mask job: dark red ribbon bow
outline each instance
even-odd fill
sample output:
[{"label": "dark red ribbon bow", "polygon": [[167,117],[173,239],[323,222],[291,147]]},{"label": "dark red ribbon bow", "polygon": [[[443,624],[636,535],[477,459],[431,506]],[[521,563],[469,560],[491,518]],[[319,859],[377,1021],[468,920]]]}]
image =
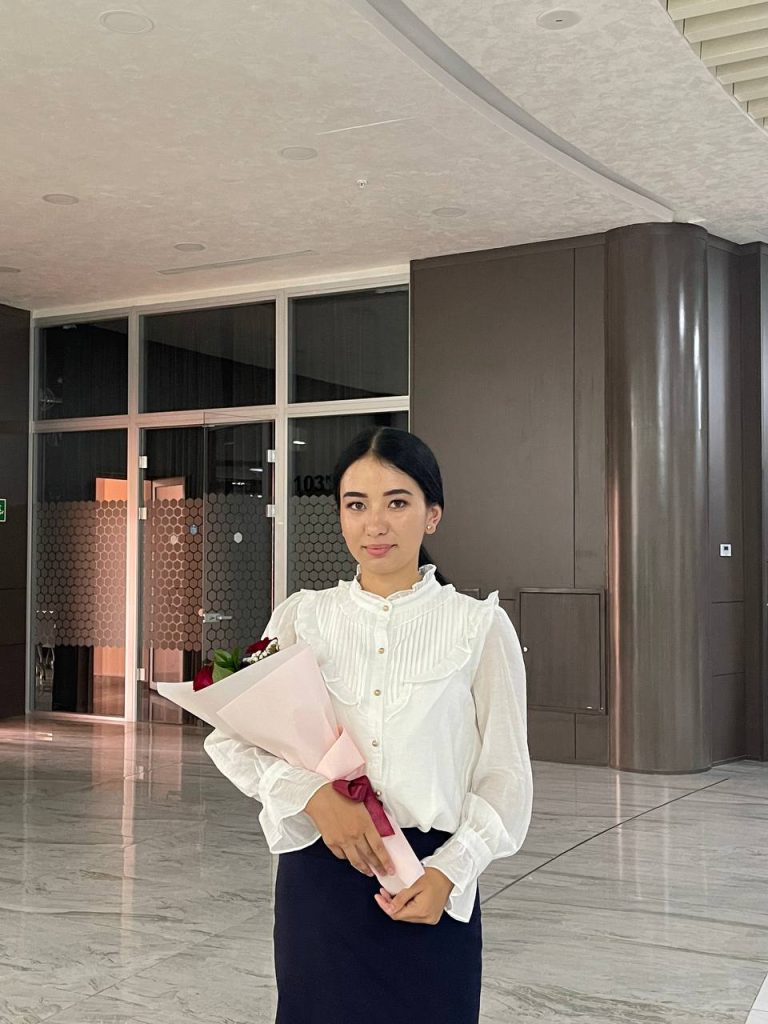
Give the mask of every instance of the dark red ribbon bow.
[{"label": "dark red ribbon bow", "polygon": [[364,803],[380,836],[394,836],[394,830],[386,814],[380,801],[375,794],[370,781],[366,774],[350,781],[341,779],[331,782],[334,790],[344,796],[356,802]]}]

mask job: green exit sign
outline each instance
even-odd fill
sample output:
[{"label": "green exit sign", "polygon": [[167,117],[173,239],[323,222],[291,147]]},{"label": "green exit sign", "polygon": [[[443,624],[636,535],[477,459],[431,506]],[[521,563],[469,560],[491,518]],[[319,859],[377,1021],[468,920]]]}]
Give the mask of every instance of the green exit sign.
[{"label": "green exit sign", "polygon": [[6,521],[6,498],[0,498],[0,524]]}]

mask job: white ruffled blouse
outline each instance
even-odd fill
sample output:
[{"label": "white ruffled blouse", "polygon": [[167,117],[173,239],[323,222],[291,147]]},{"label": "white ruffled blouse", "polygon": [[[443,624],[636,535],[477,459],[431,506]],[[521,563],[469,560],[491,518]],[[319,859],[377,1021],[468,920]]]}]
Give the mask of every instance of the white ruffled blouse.
[{"label": "white ruffled blouse", "polygon": [[[459,922],[470,920],[479,876],[492,860],[517,853],[527,833],[532,809],[532,774],[527,744],[525,671],[519,639],[495,592],[482,602],[457,592],[452,585],[441,586],[435,578],[435,565],[421,566],[421,579],[410,589],[384,598],[362,589],[358,577],[327,590],[300,590],[276,607],[263,635],[278,638],[281,649],[301,640],[311,646],[323,674],[337,717],[367,758],[366,775],[401,827],[433,828],[451,833],[451,837],[421,864],[438,868],[455,884],[445,911]],[[302,850],[321,836],[304,808],[316,791],[329,780],[316,773],[293,766],[258,747],[247,746],[214,730],[205,740],[205,749],[221,771],[244,793],[262,803],[259,819],[272,854]]]}]

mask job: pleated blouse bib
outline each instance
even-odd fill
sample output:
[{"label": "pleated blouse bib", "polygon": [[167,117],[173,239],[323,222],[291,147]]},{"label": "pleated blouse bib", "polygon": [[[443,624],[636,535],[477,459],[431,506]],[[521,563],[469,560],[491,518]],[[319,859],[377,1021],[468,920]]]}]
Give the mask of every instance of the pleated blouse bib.
[{"label": "pleated blouse bib", "polygon": [[[451,838],[422,863],[439,869],[455,884],[445,911],[459,921],[468,922],[474,906],[478,877],[493,859],[512,855],[521,847],[529,826],[532,803],[532,775],[527,744],[525,668],[518,637],[495,592],[482,602],[437,583],[434,564],[420,567],[421,579],[410,589],[384,598],[361,589],[359,575],[328,590],[297,592],[276,607],[263,635],[278,638],[281,649],[301,640],[312,646],[340,724],[350,733],[366,759],[366,771],[375,790],[401,827],[433,828],[452,833]],[[321,835],[303,807],[328,779],[214,731],[205,739],[205,748],[220,770],[243,792],[262,803],[259,820],[272,853],[292,852],[313,844]]]}]

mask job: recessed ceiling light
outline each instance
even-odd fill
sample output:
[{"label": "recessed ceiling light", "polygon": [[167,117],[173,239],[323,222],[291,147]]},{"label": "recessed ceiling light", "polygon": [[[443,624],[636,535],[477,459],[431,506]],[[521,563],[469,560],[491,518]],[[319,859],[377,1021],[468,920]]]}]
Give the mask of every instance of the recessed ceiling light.
[{"label": "recessed ceiling light", "polygon": [[312,147],[295,146],[283,148],[280,152],[280,155],[287,159],[301,161],[315,159],[318,155],[318,151]]},{"label": "recessed ceiling light", "polygon": [[180,252],[194,252],[206,250],[206,245],[201,243],[178,243],[173,247]]},{"label": "recessed ceiling light", "polygon": [[100,24],[110,32],[129,35],[146,33],[154,29],[154,22],[144,15],[129,11],[121,10],[114,10],[102,13],[99,18]]},{"label": "recessed ceiling light", "polygon": [[19,273],[21,272],[19,268],[7,266],[0,266],[0,273],[10,274]]},{"label": "recessed ceiling light", "polygon": [[568,10],[561,9],[555,10],[539,15],[536,20],[539,26],[546,29],[557,30],[566,29],[572,27],[581,21],[581,15],[574,11]]},{"label": "recessed ceiling light", "polygon": [[465,208],[454,206],[446,206],[434,209],[431,213],[435,216],[445,218],[457,218],[465,215],[467,211]]},{"label": "recessed ceiling light", "polygon": [[79,198],[75,196],[67,194],[47,194],[42,197],[45,202],[56,205],[71,205],[79,203]]}]

